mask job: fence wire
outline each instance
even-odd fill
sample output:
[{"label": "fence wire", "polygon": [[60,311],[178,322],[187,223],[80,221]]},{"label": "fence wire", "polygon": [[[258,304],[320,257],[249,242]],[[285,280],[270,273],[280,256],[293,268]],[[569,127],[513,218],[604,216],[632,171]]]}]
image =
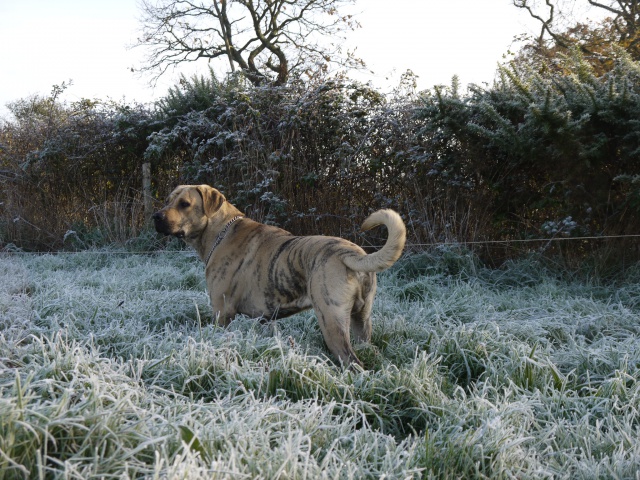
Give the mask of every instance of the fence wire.
[{"label": "fence wire", "polygon": [[[614,240],[619,239],[636,239],[640,238],[640,234],[628,234],[626,235],[588,236],[574,237],[559,237],[524,239],[486,240],[468,241],[452,241],[421,243],[409,243],[405,244],[405,249],[419,249],[443,247],[461,247],[477,245],[504,245],[534,243],[571,242],[586,241]],[[186,256],[197,257],[195,251],[186,248],[183,250],[175,250],[161,249],[141,251],[133,250],[126,250],[92,249],[73,251],[55,251],[27,252],[17,248],[4,247],[0,250],[0,254],[21,255],[67,255],[78,254],[131,255],[185,254]],[[381,248],[385,245],[363,245],[363,247],[370,248]]]}]

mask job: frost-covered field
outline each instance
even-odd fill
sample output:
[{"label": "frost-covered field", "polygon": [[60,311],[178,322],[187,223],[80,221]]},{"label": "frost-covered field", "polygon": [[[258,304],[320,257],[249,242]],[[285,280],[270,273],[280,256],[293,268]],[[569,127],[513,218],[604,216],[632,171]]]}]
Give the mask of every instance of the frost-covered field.
[{"label": "frost-covered field", "polygon": [[640,478],[640,269],[630,270],[623,281],[607,283],[563,275],[529,259],[498,270],[480,269],[471,257],[444,252],[410,257],[382,275],[374,312],[373,345],[356,349],[367,371],[341,371],[328,357],[312,312],[265,325],[240,317],[226,330],[207,324],[210,314],[200,261],[181,252],[144,256],[89,253],[0,257],[0,479],[11,478],[376,478]]}]

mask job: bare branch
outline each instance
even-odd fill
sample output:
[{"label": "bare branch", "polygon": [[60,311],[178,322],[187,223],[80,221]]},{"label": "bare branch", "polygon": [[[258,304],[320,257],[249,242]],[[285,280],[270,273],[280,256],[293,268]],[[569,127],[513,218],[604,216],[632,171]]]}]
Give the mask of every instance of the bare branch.
[{"label": "bare branch", "polygon": [[276,84],[285,84],[292,73],[302,73],[330,61],[336,65],[358,68],[362,62],[349,56],[345,57],[339,54],[339,48],[318,45],[319,37],[334,37],[347,30],[356,28],[358,24],[349,15],[341,16],[337,13],[339,8],[353,4],[356,0],[142,0],[143,18],[141,24],[142,33],[137,45],[147,47],[149,53],[147,62],[143,69],[156,75],[156,79],[170,68],[182,63],[206,59],[210,61],[226,58],[229,71],[242,70],[251,82],[258,84],[268,79]]}]

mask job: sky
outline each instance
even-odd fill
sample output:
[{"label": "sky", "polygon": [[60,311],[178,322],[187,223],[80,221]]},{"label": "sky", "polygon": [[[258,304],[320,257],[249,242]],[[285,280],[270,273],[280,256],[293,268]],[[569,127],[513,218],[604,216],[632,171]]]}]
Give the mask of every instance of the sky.
[{"label": "sky", "polygon": [[[7,103],[34,95],[49,95],[53,86],[71,81],[62,98],[73,102],[82,98],[147,103],[159,99],[178,78],[180,71],[170,71],[152,88],[149,78],[134,72],[144,62],[144,51],[140,48],[131,48],[138,36],[140,11],[136,0],[0,0],[0,117],[8,118]],[[418,77],[418,89],[426,89],[438,84],[450,84],[453,76],[458,75],[463,85],[493,81],[498,64],[511,47],[514,35],[525,33],[537,33],[538,28],[525,12],[513,7],[510,0],[357,0],[354,10],[362,27],[349,35],[345,45],[350,49],[357,48],[356,53],[374,73],[359,73],[356,79],[371,83],[385,92],[397,85],[401,74],[410,68]],[[199,67],[204,74],[207,64],[203,62]]]}]

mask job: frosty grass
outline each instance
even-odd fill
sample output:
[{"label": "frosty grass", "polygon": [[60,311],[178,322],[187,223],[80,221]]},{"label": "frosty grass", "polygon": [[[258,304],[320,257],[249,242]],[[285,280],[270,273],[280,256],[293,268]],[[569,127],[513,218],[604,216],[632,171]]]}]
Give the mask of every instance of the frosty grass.
[{"label": "frosty grass", "polygon": [[522,260],[497,270],[483,268],[470,254],[441,251],[407,257],[381,276],[373,316],[373,342],[356,348],[367,370],[343,371],[329,357],[312,311],[270,324],[239,317],[225,330],[212,325],[201,262],[185,252],[133,255],[89,251],[68,255],[0,255],[0,479],[29,478],[246,478],[355,479],[368,478],[640,478],[640,341],[640,269],[629,268],[623,278],[607,281],[567,273],[536,260]]}]

